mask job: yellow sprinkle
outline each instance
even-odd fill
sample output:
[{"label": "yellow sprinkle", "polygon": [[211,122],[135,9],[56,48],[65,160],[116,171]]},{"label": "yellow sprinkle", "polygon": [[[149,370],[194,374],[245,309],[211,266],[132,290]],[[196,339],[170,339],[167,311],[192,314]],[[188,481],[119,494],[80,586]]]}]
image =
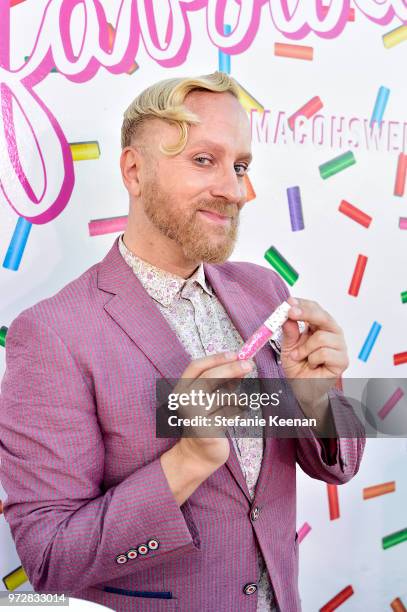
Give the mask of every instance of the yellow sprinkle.
[{"label": "yellow sprinkle", "polygon": [[407,40],[407,25],[403,25],[383,35],[383,43],[386,48],[390,48],[402,42]]},{"label": "yellow sprinkle", "polygon": [[240,102],[247,112],[249,112],[253,109],[257,109],[259,111],[263,113],[265,108],[244,88],[239,84],[238,84],[240,96],[239,94],[239,100]]},{"label": "yellow sprinkle", "polygon": [[87,142],[70,143],[71,152],[72,152],[73,161],[78,161],[96,159],[100,158],[100,150],[99,145],[97,141]]},{"label": "yellow sprinkle", "polygon": [[23,584],[29,580],[29,579],[24,570],[22,566],[21,566],[16,569],[4,577],[3,581],[8,591],[13,591]]}]

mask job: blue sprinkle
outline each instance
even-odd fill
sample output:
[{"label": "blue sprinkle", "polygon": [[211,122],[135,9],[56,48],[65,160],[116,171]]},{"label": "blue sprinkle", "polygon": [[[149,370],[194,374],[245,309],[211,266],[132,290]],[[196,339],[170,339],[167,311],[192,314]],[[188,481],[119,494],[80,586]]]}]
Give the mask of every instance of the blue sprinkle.
[{"label": "blue sprinkle", "polygon": [[372,326],[367,337],[359,354],[358,358],[365,362],[366,362],[376,341],[378,335],[382,327],[381,325],[375,321]]},{"label": "blue sprinkle", "polygon": [[[230,55],[225,53],[219,49],[218,54],[219,71],[224,72],[230,75],[231,69],[231,60]],[[231,32],[231,26],[228,24],[224,24],[224,34],[228,36]]]},{"label": "blue sprinkle", "polygon": [[379,89],[376,100],[372,116],[370,123],[370,127],[372,127],[373,123],[376,122],[380,124],[382,122],[384,113],[388,100],[390,94],[390,90],[382,85]]},{"label": "blue sprinkle", "polygon": [[19,217],[7,251],[3,263],[3,267],[14,271],[18,270],[24,251],[32,225],[32,223],[28,221],[23,217]]}]

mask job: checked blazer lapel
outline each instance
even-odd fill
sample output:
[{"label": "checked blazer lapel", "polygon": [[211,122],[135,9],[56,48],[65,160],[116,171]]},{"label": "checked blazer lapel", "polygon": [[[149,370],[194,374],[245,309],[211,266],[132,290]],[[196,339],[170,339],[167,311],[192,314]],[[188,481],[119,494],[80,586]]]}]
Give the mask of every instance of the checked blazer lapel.
[{"label": "checked blazer lapel", "polygon": [[[264,315],[256,312],[256,304],[249,299],[239,283],[227,277],[220,268],[204,263],[205,274],[216,294],[242,338],[244,342],[252,335],[264,320]],[[265,434],[262,463],[255,491],[254,499],[252,500],[232,442],[230,454],[226,465],[239,484],[250,503],[257,503],[262,496],[267,494],[267,490],[271,466],[271,455],[274,442],[273,438],[267,435],[268,426],[264,428]],[[279,371],[274,359],[270,357],[270,349],[265,345],[253,358],[258,371],[258,378],[279,378]],[[263,409],[263,414],[267,421],[271,411],[266,405]],[[278,306],[277,300],[273,308]]]},{"label": "checked blazer lapel", "polygon": [[[97,287],[110,295],[103,308],[144,353],[165,379],[178,379],[191,360],[189,355],[173,330],[154,303],[130,267],[123,258],[118,247],[119,237],[99,265]],[[204,263],[205,274],[214,291],[245,342],[262,321],[255,312],[255,305],[248,298],[239,284],[222,271],[220,267]],[[249,491],[231,440],[230,454],[226,465],[247,498],[251,501]],[[270,364],[270,356],[262,348],[254,358],[260,377],[278,376],[277,368]],[[272,439],[266,437],[262,466],[259,477],[259,487],[265,475],[265,465],[268,460]]]},{"label": "checked blazer lapel", "polygon": [[178,379],[191,360],[179,339],[144,288],[142,284],[122,256],[118,249],[118,237],[114,244],[101,263],[98,275],[98,288],[114,295],[105,304],[104,308],[112,318],[146,355],[164,378],[169,379]]}]

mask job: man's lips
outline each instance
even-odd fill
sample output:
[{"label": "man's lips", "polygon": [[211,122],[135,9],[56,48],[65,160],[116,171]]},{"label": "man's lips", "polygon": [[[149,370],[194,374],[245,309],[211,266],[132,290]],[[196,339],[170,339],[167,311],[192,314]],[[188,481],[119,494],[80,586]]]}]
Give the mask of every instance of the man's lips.
[{"label": "man's lips", "polygon": [[204,216],[219,223],[223,223],[223,224],[227,223],[230,218],[229,216],[222,215],[213,211],[211,211],[204,209],[199,209],[198,212],[202,213]]}]

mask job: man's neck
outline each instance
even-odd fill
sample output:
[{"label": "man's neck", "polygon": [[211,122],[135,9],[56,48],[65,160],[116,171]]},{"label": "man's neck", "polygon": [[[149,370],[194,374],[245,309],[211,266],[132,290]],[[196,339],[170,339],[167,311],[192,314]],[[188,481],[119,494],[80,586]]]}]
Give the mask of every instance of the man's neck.
[{"label": "man's neck", "polygon": [[127,232],[125,231],[122,237],[125,245],[134,255],[156,267],[186,279],[190,277],[193,274],[200,264],[200,262],[187,262],[182,257],[174,254],[170,254],[163,249],[156,246],[152,245],[147,249],[143,249],[139,242],[133,241]]}]

